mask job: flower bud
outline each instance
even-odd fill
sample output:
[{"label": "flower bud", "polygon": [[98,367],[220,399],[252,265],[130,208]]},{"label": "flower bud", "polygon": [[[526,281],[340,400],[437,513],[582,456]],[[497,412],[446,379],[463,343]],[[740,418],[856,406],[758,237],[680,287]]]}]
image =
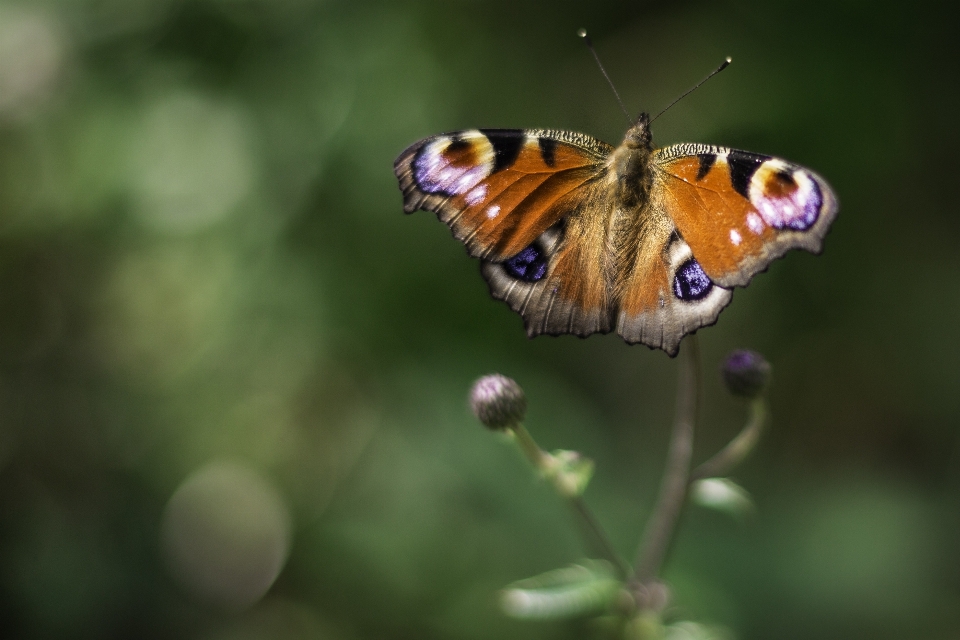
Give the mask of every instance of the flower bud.
[{"label": "flower bud", "polygon": [[522,388],[512,379],[499,374],[491,374],[478,379],[471,389],[469,398],[472,411],[482,424],[491,429],[498,430],[504,430],[521,423],[525,415],[526,407],[526,399]]},{"label": "flower bud", "polygon": [[760,353],[748,350],[735,350],[728,355],[721,369],[722,377],[729,392],[734,395],[749,398],[756,398],[764,392],[769,383],[771,376],[771,366]]}]

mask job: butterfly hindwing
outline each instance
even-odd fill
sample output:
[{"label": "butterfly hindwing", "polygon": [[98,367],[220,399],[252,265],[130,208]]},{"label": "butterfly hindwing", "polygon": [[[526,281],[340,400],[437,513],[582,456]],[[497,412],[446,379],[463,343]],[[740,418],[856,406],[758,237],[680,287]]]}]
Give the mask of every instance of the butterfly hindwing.
[{"label": "butterfly hindwing", "polygon": [[652,207],[646,210],[647,222],[630,254],[634,259],[624,270],[619,287],[616,326],[618,334],[629,343],[640,343],[663,350],[671,356],[676,355],[680,342],[685,335],[715,322],[720,312],[731,301],[732,291],[715,284],[705,273],[693,255],[690,247],[677,232],[668,216]]},{"label": "butterfly hindwing", "polygon": [[482,261],[481,271],[488,283],[493,297],[504,301],[523,318],[527,333],[531,337],[541,334],[572,334],[584,337],[593,333],[606,333],[611,330],[612,320],[602,262],[583,250],[593,246],[584,235],[603,233],[603,224],[587,212],[575,209],[570,216],[545,232],[514,258],[501,262]]},{"label": "butterfly hindwing", "polygon": [[794,248],[802,248],[815,253],[821,250],[823,238],[837,213],[837,200],[828,184],[816,174],[799,166],[777,158],[719,147],[685,144],[657,150],[654,157],[655,179],[661,206],[672,219],[706,274],[716,283],[728,287],[746,285],[753,275],[767,268],[770,262]]}]

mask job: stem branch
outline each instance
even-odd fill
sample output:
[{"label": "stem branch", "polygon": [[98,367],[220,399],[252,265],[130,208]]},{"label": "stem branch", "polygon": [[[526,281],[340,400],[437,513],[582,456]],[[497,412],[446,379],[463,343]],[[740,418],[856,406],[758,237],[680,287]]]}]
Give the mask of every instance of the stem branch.
[{"label": "stem branch", "polygon": [[520,448],[532,465],[552,483],[559,494],[566,499],[577,519],[583,533],[592,547],[614,566],[623,579],[630,576],[631,568],[616,551],[602,527],[587,505],[581,495],[571,495],[567,487],[562,486],[562,481],[548,463],[549,455],[542,450],[522,424],[517,424],[511,427]]},{"label": "stem branch", "polygon": [[741,463],[754,448],[764,428],[768,411],[765,399],[760,397],[750,401],[750,414],[747,423],[741,431],[727,446],[712,457],[694,469],[690,477],[691,482],[705,478],[725,476],[735,467]]}]

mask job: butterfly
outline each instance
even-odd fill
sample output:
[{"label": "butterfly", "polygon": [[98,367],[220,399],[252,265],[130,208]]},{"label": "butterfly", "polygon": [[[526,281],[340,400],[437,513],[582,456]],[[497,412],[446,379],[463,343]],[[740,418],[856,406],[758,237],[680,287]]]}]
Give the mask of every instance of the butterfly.
[{"label": "butterfly", "polygon": [[732,297],[732,288],[746,286],[753,276],[794,247],[819,254],[824,237],[837,213],[839,203],[828,183],[814,172],[779,158],[705,144],[690,143],[654,148],[648,114],[642,113],[617,147],[580,133],[537,129],[472,129],[431,136],[414,143],[399,155],[394,165],[407,214],[420,209],[436,213],[480,265],[493,297],[504,301],[523,318],[528,336],[571,334],[580,336],[615,331],[628,343],[641,343],[676,356],[682,337],[714,322]]}]

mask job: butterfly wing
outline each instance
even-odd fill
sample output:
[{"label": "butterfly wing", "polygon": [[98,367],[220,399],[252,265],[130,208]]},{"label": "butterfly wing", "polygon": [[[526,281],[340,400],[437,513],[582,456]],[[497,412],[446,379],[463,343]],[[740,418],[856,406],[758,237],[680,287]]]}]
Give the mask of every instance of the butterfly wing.
[{"label": "butterfly wing", "polygon": [[393,166],[404,198],[404,208],[407,214],[419,209],[436,212],[441,220],[450,226],[455,237],[465,244],[471,256],[501,262],[517,255],[570,211],[565,202],[570,194],[595,179],[603,170],[603,163],[610,150],[609,145],[578,133],[541,130],[489,129],[461,131],[430,137],[413,144],[400,155]]},{"label": "butterfly wing", "polygon": [[640,342],[675,355],[683,336],[716,321],[721,310],[731,301],[733,286],[745,286],[753,276],[791,248],[800,248],[819,253],[823,238],[837,213],[837,200],[828,184],[816,174],[796,165],[771,157],[714,146],[686,144],[655,150],[651,163],[653,179],[648,202],[640,214],[635,237],[627,239],[624,255],[634,259],[623,271],[618,288],[617,332],[629,342]]},{"label": "butterfly wing", "polygon": [[530,336],[542,333],[587,335],[610,330],[612,324],[604,271],[605,224],[606,212],[595,204],[602,191],[598,181],[607,171],[605,163],[612,147],[584,134],[560,131],[495,129],[462,131],[434,136],[417,142],[402,153],[394,164],[407,213],[420,209],[436,212],[473,256],[483,259],[482,270],[494,297],[505,301],[520,314]]},{"label": "butterfly wing", "polygon": [[656,150],[654,157],[654,189],[662,207],[671,218],[704,272],[713,282],[724,287],[745,286],[755,274],[766,269],[770,262],[793,248],[801,248],[819,254],[823,239],[837,212],[838,201],[826,181],[809,170],[777,158],[714,146],[683,144]]}]

